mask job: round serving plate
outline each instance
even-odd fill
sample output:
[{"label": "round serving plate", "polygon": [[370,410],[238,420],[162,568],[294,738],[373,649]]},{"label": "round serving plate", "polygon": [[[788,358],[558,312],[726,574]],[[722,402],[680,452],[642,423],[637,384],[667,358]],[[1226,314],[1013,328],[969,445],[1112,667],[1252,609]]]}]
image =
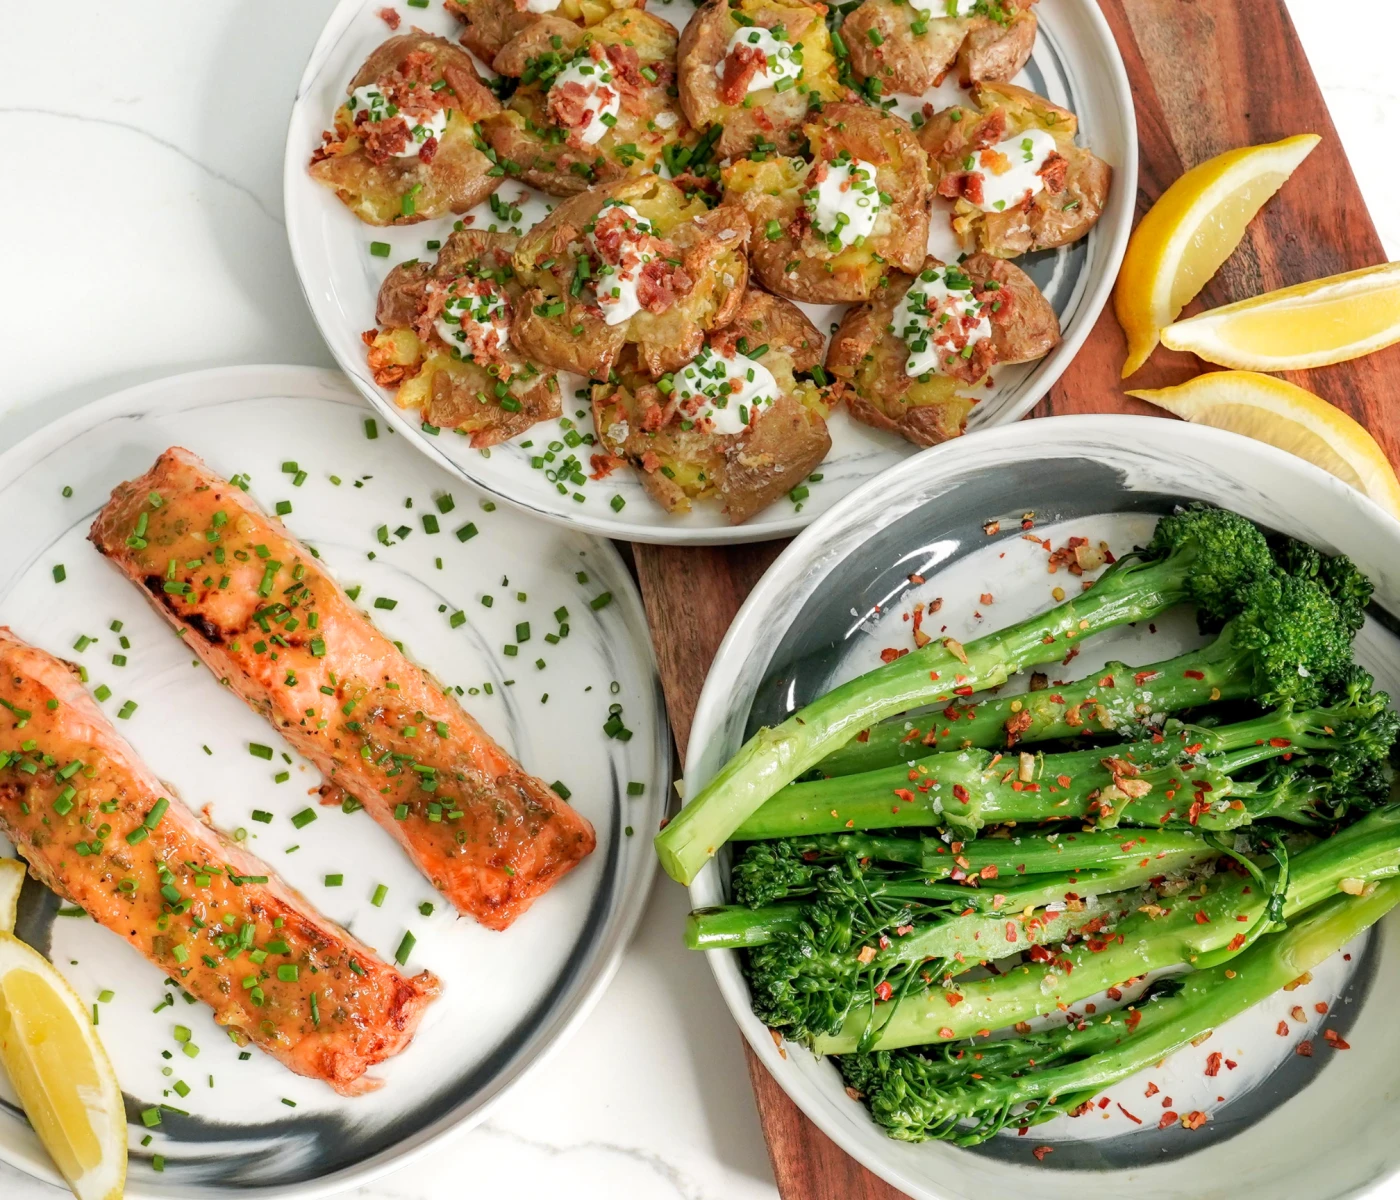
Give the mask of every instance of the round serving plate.
[{"label": "round serving plate", "polygon": [[[1053,586],[1080,586],[1074,576],[1047,573],[1045,549],[1024,534],[1029,513],[1035,536],[1061,547],[1072,534],[1105,541],[1118,553],[1147,540],[1157,516],[1193,499],[1221,505],[1324,549],[1348,553],[1376,584],[1374,602],[1356,644],[1357,657],[1392,696],[1400,685],[1400,524],[1353,489],[1294,456],[1233,434],[1154,418],[1069,415],[981,433],[926,451],[854,493],[807,529],[774,563],[742,607],[715,659],[697,707],[688,750],[687,794],[694,795],[759,725],[772,725],[832,687],[879,664],[881,648],[909,646],[912,606],[941,599],[935,620],[962,641],[1050,607]],[[1391,1134],[1400,1034],[1388,999],[1400,983],[1400,916],[1394,914],[1313,972],[1311,983],[1262,1003],[1215,1031],[1211,1038],[1104,1092],[1110,1103],[1079,1118],[1058,1117],[1023,1137],[1003,1133],[974,1149],[891,1141],[848,1095],[836,1066],[790,1043],[780,1049],[753,1013],[738,956],[734,951],[707,952],[723,996],[753,1048],[786,1092],[825,1133],[870,1169],[918,1200],[961,1200],[1034,1195],[1040,1200],[1161,1200],[1293,1196],[1321,1200],[1354,1195],[1400,1166],[1400,1147]],[[1203,642],[1189,613],[1169,613],[1146,628],[1116,630],[1086,642],[1077,659],[1050,672],[1067,680],[1088,675],[1106,661],[1155,662]],[[729,855],[723,851],[690,887],[696,908],[726,901]],[[1159,1128],[1164,1109],[1209,1114],[1199,1129]],[[1335,1030],[1356,1049],[1346,1054],[1324,1048],[1323,1027]],[[1207,1076],[1207,1055],[1220,1050],[1235,1067]],[[1319,1048],[1312,1058],[1294,1053],[1299,1042],[1314,1037]],[[1317,1150],[1318,1129],[1328,1130],[1325,1153]]]},{"label": "round serving plate", "polygon": [[[610,979],[641,911],[655,862],[646,837],[664,810],[672,755],[644,613],[629,572],[610,543],[504,509],[419,455],[376,420],[337,373],[300,367],[239,367],[181,376],[122,392],[72,414],[0,456],[0,510],[6,517],[6,554],[0,569],[0,621],[32,643],[84,666],[90,686],[111,689],[102,707],[113,718],[132,700],[137,710],[113,724],[184,801],[263,858],[315,907],[388,957],[407,929],[418,937],[406,969],[430,968],[445,985],[408,1050],[372,1071],[383,1087],[349,1099],[258,1052],[243,1057],[204,1005],[188,1003],[134,948],[84,916],[60,915],[58,898],[31,879],[24,884],[17,933],[51,959],[87,1004],[109,991],[97,1028],[122,1084],[131,1128],[130,1195],[180,1198],[328,1194],[373,1178],[472,1124],[581,1020]],[[115,484],[141,474],[173,444],[192,449],[223,475],[247,474],[252,495],[266,508],[289,500],[288,528],[318,551],[344,584],[399,601],[392,611],[374,609],[376,624],[445,684],[463,687],[462,703],[530,772],[564,784],[597,831],[597,849],[503,934],[459,918],[368,815],[315,804],[320,776],[188,652],[141,596],[86,541],[87,528]],[[61,1182],[0,1076],[0,1160],[56,1183]],[[502,651],[525,620],[539,632],[517,657]],[[176,1022],[190,1028],[199,1058],[185,1057],[171,1035]],[[619,704],[630,741],[603,734],[611,706]],[[570,635],[550,645],[542,638],[567,607]],[[156,1104],[169,1105],[158,1128],[145,1130],[138,1113]],[[301,829],[290,818],[310,803],[318,818]],[[272,763],[249,754],[250,742],[274,747]],[[453,532],[471,523],[478,533],[462,541]]]},{"label": "round serving plate", "polygon": [[[454,217],[389,229],[363,224],[305,168],[358,66],[391,33],[380,16],[383,0],[343,0],[334,10],[308,62],[292,111],[284,162],[284,202],[292,257],[312,314],[341,368],[398,433],[437,462],[522,509],[606,536],[644,542],[706,544],[758,541],[794,534],[866,481],[918,451],[902,438],[853,422],[843,408],[830,418],[832,448],[800,504],[785,497],[740,526],[729,526],[715,505],[699,504],[686,516],[669,516],[646,492],[629,468],[580,487],[556,485],[547,462],[535,465],[566,433],[558,421],[542,422],[511,442],[484,450],[471,450],[466,438],[448,430],[426,431],[417,410],[403,410],[369,375],[361,333],[374,326],[376,292],[393,264],[435,256],[425,243],[448,236]],[[1018,259],[1050,301],[1060,320],[1064,340],[1050,355],[1034,364],[1001,369],[970,415],[969,430],[1009,422],[1025,414],[1049,389],[1084,342],[1107,300],[1130,233],[1136,197],[1137,137],[1132,97],[1123,63],[1108,26],[1094,0],[1039,0],[1039,33],[1031,61],[1015,81],[1078,113],[1081,141],[1114,167],[1114,184],[1105,213],[1088,237],[1075,245]],[[430,7],[402,9],[406,23],[455,39],[460,24],[435,1]],[[584,380],[563,375],[566,419],[582,433],[592,429]],[[509,201],[524,195],[522,227],[535,224],[556,200],[509,180],[498,194]],[[937,198],[929,250],[950,261],[958,252],[943,218],[947,202]],[[648,8],[681,29],[695,10],[690,0],[650,1]],[[834,329],[846,305],[803,305],[824,334]],[[960,89],[951,80],[925,97],[939,108],[956,100]],[[472,212],[475,229],[504,228],[485,203]],[[916,110],[923,100],[900,97],[900,111]],[[371,241],[390,245],[386,258],[370,254]]]}]

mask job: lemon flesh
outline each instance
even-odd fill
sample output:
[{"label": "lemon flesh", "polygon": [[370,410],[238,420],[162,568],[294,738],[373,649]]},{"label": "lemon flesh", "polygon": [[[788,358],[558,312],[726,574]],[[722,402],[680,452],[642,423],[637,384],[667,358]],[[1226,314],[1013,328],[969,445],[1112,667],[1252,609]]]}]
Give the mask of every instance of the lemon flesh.
[{"label": "lemon flesh", "polygon": [[1247,436],[1303,458],[1364,493],[1392,515],[1400,519],[1400,482],[1380,446],[1357,421],[1312,393],[1275,377],[1244,371],[1221,371],[1200,375],[1177,387],[1154,390],[1132,390],[1128,394],[1155,404],[1184,419]]},{"label": "lemon flesh", "polygon": [[1241,369],[1272,371],[1312,368],[1356,358],[1400,341],[1400,263],[1389,263],[1286,288],[1213,310],[1166,327],[1160,337],[1168,348],[1190,351],[1211,362]]},{"label": "lemon flesh", "polygon": [[127,1164],[126,1125],[121,1093],[112,1068],[81,1002],[47,960],[10,934],[0,932],[0,1060],[37,1135],[78,1200],[120,1200]]},{"label": "lemon flesh", "polygon": [[1194,167],[1173,183],[1149,210],[1132,235],[1114,292],[1115,312],[1127,336],[1130,350],[1121,374],[1126,378],[1142,365],[1159,342],[1160,333],[1200,291],[1239,244],[1250,221],[1321,140],[1315,135],[1301,135],[1278,142],[1227,152]]}]

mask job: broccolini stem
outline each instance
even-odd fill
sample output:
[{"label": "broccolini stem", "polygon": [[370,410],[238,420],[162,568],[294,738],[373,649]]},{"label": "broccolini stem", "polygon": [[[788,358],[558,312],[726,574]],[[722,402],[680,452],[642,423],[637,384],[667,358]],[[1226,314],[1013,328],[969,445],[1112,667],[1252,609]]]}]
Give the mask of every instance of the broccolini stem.
[{"label": "broccolini stem", "polygon": [[1000,685],[1026,667],[1057,660],[1086,637],[1107,629],[1146,619],[1189,598],[1192,572],[1201,569],[1195,553],[1184,553],[1152,564],[1121,560],[1101,577],[1093,588],[1037,616],[962,646],[952,639],[932,643],[831,690],[777,726],[760,729],[655,838],[661,865],[677,881],[688,884],[742,823],[780,789],[875,722],[926,703],[947,704],[953,697]]},{"label": "broccolini stem", "polygon": [[[879,1044],[885,1048],[949,1041],[1043,1016],[1138,975],[1179,964],[1202,968],[1229,959],[1245,947],[1252,924],[1267,914],[1270,898],[1250,875],[1217,875],[1198,891],[1175,898],[1170,907],[1151,906],[1127,918],[1101,938],[1088,938],[1047,964],[1023,964],[996,978],[955,983],[951,989],[933,988],[908,998],[882,1023],[879,1007],[852,1009],[838,1034],[817,1037],[812,1047],[819,1053],[843,1054],[857,1049],[873,1017]],[[1349,887],[1400,874],[1400,805],[1373,812],[1328,839],[1311,846],[1293,859],[1281,916],[1286,921],[1328,899],[1345,879]]]},{"label": "broccolini stem", "polygon": [[[1196,1038],[1265,999],[1330,957],[1400,902],[1400,880],[1388,878],[1367,895],[1334,897],[1229,962],[1184,976],[1176,994],[1118,1010],[1103,1021],[991,1044],[996,1053],[978,1055],[975,1072],[945,1069],[946,1063],[906,1053],[886,1055],[859,1064],[859,1076],[871,1092],[865,1097],[875,1118],[893,1137],[913,1141],[940,1137],[962,1145],[977,1144],[1004,1127],[1036,1124],[1184,1048]],[[1035,1107],[1012,1114],[1011,1109],[1028,1103]]]}]

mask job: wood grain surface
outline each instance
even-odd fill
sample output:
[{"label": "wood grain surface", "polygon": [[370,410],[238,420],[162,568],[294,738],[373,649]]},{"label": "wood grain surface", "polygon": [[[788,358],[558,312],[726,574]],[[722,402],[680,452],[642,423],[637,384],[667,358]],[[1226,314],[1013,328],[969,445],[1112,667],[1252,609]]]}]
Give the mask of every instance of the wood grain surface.
[{"label": "wood grain surface", "polygon": [[[1222,151],[1309,131],[1324,140],[1252,224],[1245,240],[1186,313],[1238,300],[1272,289],[1385,261],[1385,254],[1282,0],[1099,0],[1125,60],[1136,103],[1140,142],[1139,215],[1185,170]],[[659,660],[672,728],[683,756],[705,673],[736,611],[783,543],[727,548],[635,547],[637,569]],[[844,1154],[797,1109],[746,1045],[749,1070],[780,1194],[786,1200],[890,1200],[901,1195]],[[1032,416],[1085,412],[1161,413],[1124,395],[1120,374],[1126,342],[1108,306],[1084,347]],[[1384,377],[1400,378],[1400,345],[1358,361],[1287,376],[1357,418],[1374,434],[1393,462],[1400,461],[1400,425],[1388,403]],[[1195,356],[1160,349],[1126,386],[1149,388],[1179,383],[1206,368]]]}]

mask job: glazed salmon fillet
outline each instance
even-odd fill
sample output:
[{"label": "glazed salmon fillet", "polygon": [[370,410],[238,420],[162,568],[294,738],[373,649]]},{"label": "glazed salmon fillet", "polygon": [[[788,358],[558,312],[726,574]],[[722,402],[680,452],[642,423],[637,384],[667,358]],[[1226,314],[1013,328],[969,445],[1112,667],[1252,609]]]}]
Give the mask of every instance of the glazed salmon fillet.
[{"label": "glazed salmon fillet", "polygon": [[396,839],[427,878],[461,912],[494,929],[504,929],[595,847],[593,827],[542,781],[528,774],[450,695],[373,626],[311,553],[240,488],[217,476],[191,452],[173,447],[145,476],[117,487],[89,533],[95,546],[145,591],[200,658],[322,772],[327,798],[353,797]]},{"label": "glazed salmon fillet", "polygon": [[203,822],[165,788],[108,721],[78,679],[76,669],[0,627],[0,826],[18,848],[33,875],[127,941],[192,995],[208,1004],[241,1045],[254,1044],[300,1075],[321,1079],[349,1097],[379,1086],[365,1072],[408,1047],[426,1007],[439,994],[439,981],[427,971],[409,978],[329,920],[255,858]]}]

